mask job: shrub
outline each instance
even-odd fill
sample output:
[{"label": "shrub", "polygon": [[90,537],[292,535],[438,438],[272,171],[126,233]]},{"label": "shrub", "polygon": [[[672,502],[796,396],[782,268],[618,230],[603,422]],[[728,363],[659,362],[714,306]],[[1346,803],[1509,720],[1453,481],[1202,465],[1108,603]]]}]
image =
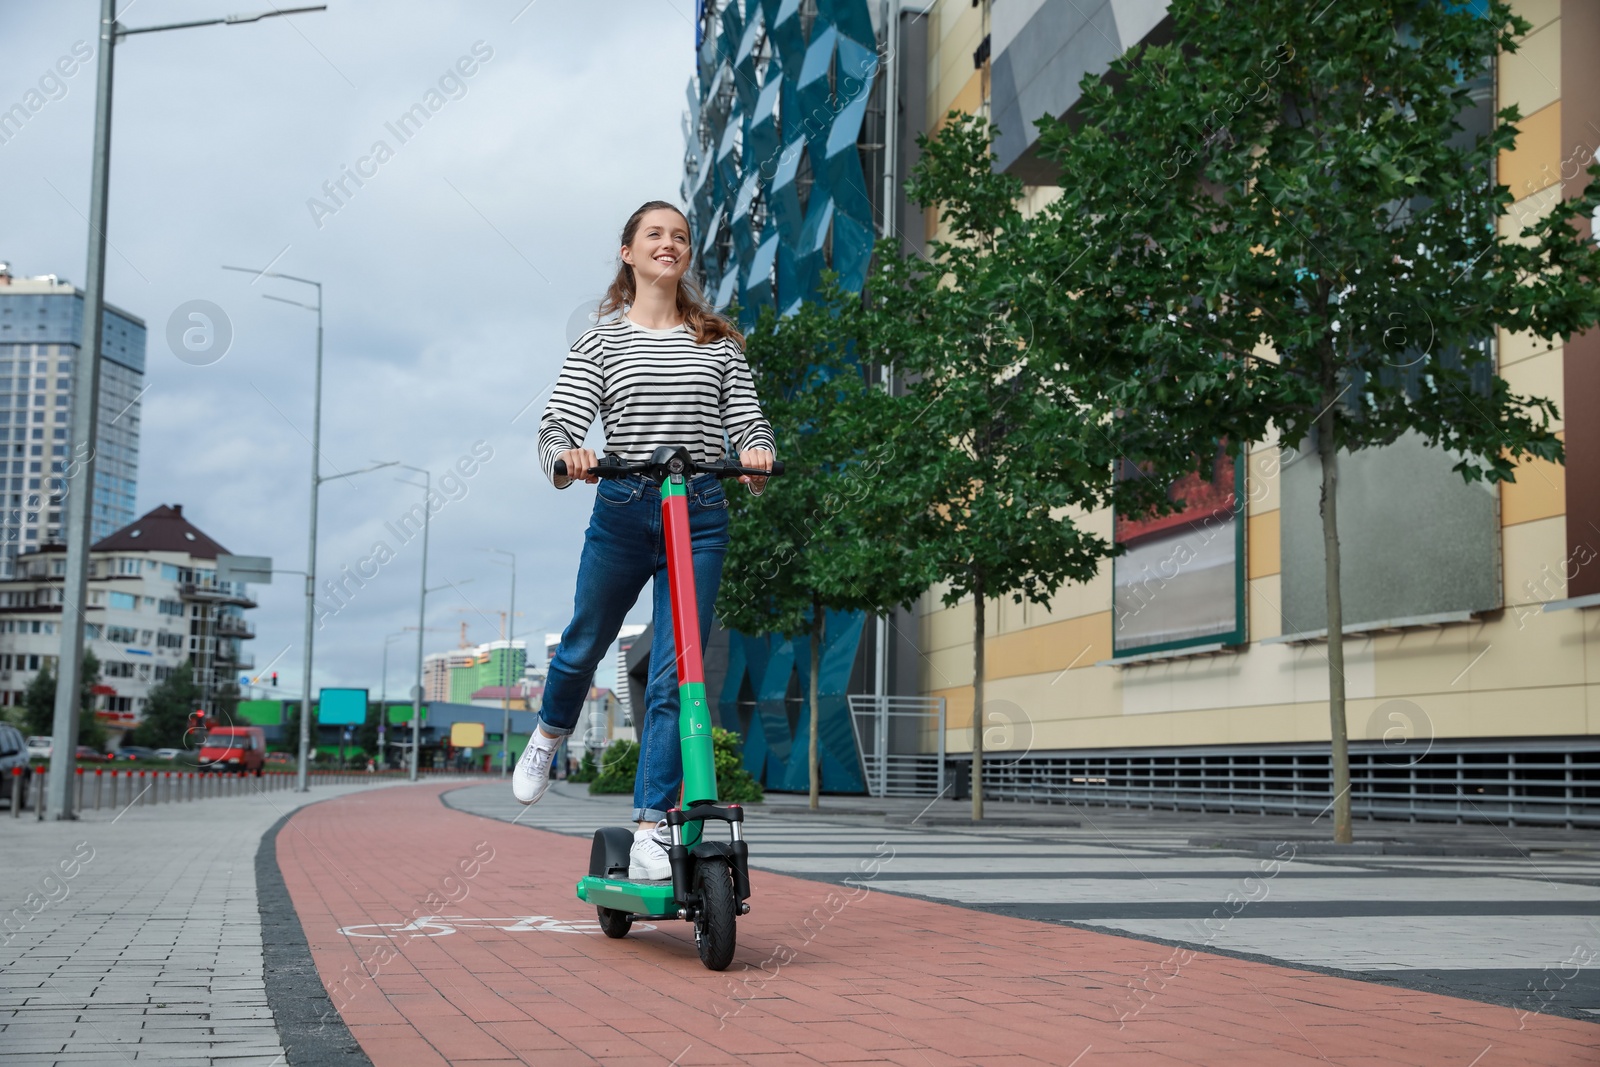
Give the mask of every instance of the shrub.
[{"label": "shrub", "polygon": [[633,792],[639,756],[639,747],[636,741],[618,740],[607,747],[601,758],[598,776],[589,783],[589,793],[594,794],[629,794]]},{"label": "shrub", "polygon": [[[724,802],[757,802],[764,799],[764,789],[743,766],[739,733],[713,727],[714,764],[720,800]],[[586,755],[578,773],[583,774],[586,766],[595,777],[577,779],[589,782],[590,794],[623,794],[632,792],[638,764],[639,746],[634,741],[618,740],[607,747],[601,757],[599,768],[595,768],[592,755]]]},{"label": "shrub", "polygon": [[570,775],[568,781],[576,783],[589,783],[595,781],[599,774],[593,750],[586,750],[576,770]]},{"label": "shrub", "polygon": [[714,761],[719,799],[724,802],[758,802],[764,800],[764,791],[762,787],[743,765],[740,734],[714,726],[713,731]]}]

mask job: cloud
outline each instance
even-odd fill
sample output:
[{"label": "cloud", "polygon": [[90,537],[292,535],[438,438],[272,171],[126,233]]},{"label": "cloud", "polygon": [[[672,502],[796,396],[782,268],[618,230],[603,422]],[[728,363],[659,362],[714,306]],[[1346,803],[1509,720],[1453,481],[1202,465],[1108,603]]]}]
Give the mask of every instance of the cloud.
[{"label": "cloud", "polygon": [[[482,438],[496,449],[465,498],[439,514],[430,539],[429,584],[474,579],[430,598],[428,649],[451,648],[461,619],[475,642],[494,637],[509,578],[479,547],[518,552],[518,632],[539,635],[566,625],[590,492],[554,492],[538,474],[533,456],[539,404],[510,422],[560,368],[570,309],[606,286],[622,221],[644,199],[676,199],[681,170],[683,89],[693,70],[693,5],[684,0],[632,0],[603,6],[536,3],[511,24],[523,2],[461,4],[401,0],[382,9],[336,3],[328,13],[135,37],[118,46],[107,297],[149,326],[137,511],[183,502],[186,515],[236,553],[272,555],[282,568],[305,567],[314,316],[260,295],[311,300],[310,288],[220,271],[220,264],[265,265],[325,281],[324,475],[392,459],[441,471]],[[22,136],[0,147],[0,192],[13,207],[1,256],[20,274],[56,273],[83,284],[93,91],[80,74],[68,94],[33,116]],[[408,548],[317,636],[317,684],[378,686],[384,634],[416,624],[418,559]],[[304,205],[480,40],[494,50],[489,61],[318,231]],[[17,97],[76,40],[94,37],[97,4],[73,1],[8,9],[0,19],[0,100]],[[332,567],[367,555],[383,523],[421,495],[383,471],[323,486],[319,559]],[[286,574],[257,592],[255,659],[262,664],[292,645],[278,665],[281,686],[298,685],[304,598],[299,578]],[[200,298],[223,307],[235,330],[227,357],[206,367],[183,363],[165,348],[164,325],[174,308]],[[135,26],[215,15],[215,3],[176,0],[134,7],[123,21]],[[413,667],[392,652],[390,695],[406,692]],[[629,619],[648,619],[647,596]]]}]

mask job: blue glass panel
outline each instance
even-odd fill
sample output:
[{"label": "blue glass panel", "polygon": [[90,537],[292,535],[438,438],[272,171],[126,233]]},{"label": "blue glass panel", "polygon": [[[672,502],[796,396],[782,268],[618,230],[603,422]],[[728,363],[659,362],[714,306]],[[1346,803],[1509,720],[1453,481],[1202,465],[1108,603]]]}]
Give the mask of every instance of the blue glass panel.
[{"label": "blue glass panel", "polygon": [[863,0],[818,0],[819,22],[826,20],[837,28],[840,33],[868,47],[875,46],[875,37],[870,13]]},{"label": "blue glass panel", "polygon": [[806,52],[796,83],[803,90],[818,79],[826,77],[833,55],[833,51],[838,35],[833,26],[828,26],[819,32],[814,27],[814,36]]},{"label": "blue glass panel", "polygon": [[839,274],[841,285],[850,290],[858,290],[863,286],[870,263],[875,234],[871,226],[840,212],[833,219],[832,268]]}]

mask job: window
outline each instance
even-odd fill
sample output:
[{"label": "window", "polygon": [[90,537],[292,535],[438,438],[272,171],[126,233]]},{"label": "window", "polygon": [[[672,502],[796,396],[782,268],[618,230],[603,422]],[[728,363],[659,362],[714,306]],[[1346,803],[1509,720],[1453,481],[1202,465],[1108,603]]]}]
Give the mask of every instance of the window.
[{"label": "window", "polygon": [[135,674],[135,666],[132,662],[116,661],[107,661],[101,665],[103,677],[110,678],[133,678]]},{"label": "window", "polygon": [[138,631],[132,627],[112,626],[106,626],[104,630],[106,641],[119,644],[130,645],[137,642]]},{"label": "window", "polygon": [[108,596],[110,609],[133,611],[137,609],[137,598],[131,594],[116,592],[110,592]]},{"label": "window", "polygon": [[182,617],[184,614],[184,605],[179,601],[165,599],[157,601],[157,609],[160,614],[177,617]]}]

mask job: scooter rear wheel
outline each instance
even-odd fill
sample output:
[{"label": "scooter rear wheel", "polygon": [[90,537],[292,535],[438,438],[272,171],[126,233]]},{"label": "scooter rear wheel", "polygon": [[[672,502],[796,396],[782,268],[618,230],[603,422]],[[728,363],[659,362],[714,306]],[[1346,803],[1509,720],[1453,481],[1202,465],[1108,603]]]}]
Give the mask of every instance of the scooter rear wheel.
[{"label": "scooter rear wheel", "polygon": [[694,924],[697,947],[704,966],[714,971],[723,971],[731,963],[736,945],[736,918],[737,908],[730,869],[726,859],[708,859],[700,860],[696,866],[695,883],[701,903]]},{"label": "scooter rear wheel", "polygon": [[597,907],[599,925],[608,938],[619,939],[625,937],[631,929],[632,919],[631,915],[625,912],[604,907]]}]

